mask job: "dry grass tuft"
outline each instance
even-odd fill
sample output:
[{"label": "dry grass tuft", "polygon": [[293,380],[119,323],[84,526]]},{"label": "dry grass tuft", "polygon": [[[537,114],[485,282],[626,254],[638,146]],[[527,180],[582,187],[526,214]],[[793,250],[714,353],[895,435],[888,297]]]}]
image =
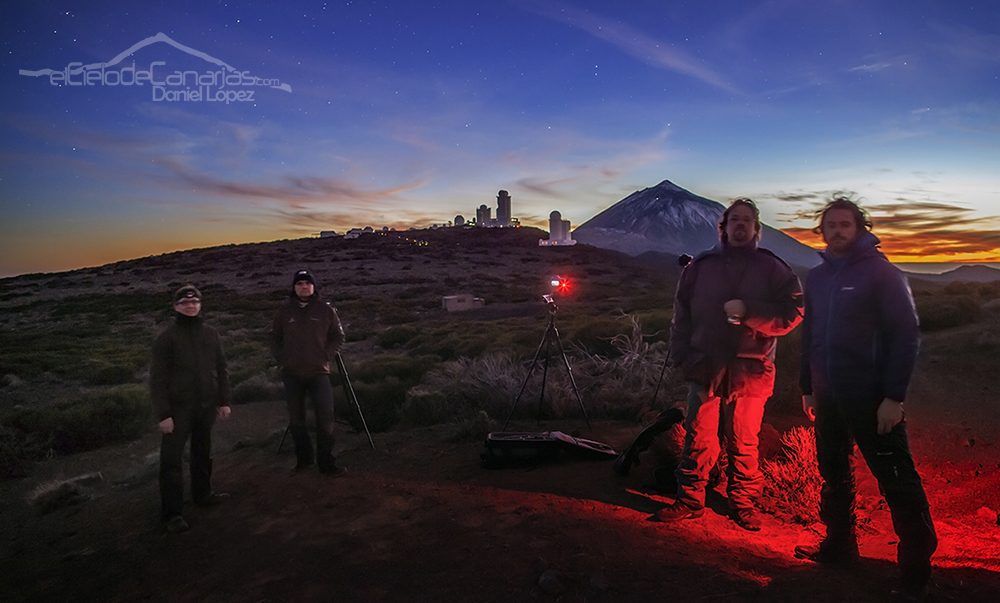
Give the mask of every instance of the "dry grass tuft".
[{"label": "dry grass tuft", "polygon": [[822,483],[817,464],[815,444],[815,433],[814,428],[794,427],[781,437],[782,451],[774,461],[762,461],[762,470],[764,474],[765,482],[759,505],[764,511],[803,525],[812,525],[819,520],[818,514],[819,494]]}]

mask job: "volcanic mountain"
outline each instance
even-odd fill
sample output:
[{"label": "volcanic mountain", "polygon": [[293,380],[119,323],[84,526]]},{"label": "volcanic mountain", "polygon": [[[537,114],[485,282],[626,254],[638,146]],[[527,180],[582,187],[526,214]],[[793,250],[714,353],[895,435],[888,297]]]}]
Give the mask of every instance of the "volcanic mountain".
[{"label": "volcanic mountain", "polygon": [[[684,254],[696,255],[718,243],[717,224],[725,208],[721,203],[694,194],[677,186],[667,179],[656,186],[637,191],[592,218],[574,230],[573,238],[582,243],[635,255],[653,251],[677,255]],[[761,246],[774,252],[790,264],[809,268],[819,263],[819,257],[815,250],[774,228],[763,225]]]}]

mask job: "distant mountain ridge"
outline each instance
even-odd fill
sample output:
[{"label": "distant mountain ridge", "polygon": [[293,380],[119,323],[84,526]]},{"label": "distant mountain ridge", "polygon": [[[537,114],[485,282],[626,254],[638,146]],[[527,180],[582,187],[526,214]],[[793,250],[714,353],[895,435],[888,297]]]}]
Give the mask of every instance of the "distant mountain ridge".
[{"label": "distant mountain ridge", "polygon": [[[718,222],[725,209],[724,205],[716,201],[696,195],[674,184],[667,179],[656,186],[636,191],[576,228],[572,237],[579,242],[636,256],[649,251],[653,251],[677,255],[684,254],[695,255],[718,244]],[[764,224],[762,232],[761,246],[777,254],[790,264],[810,268],[819,263],[820,259],[816,251],[782,232]]]},{"label": "distant mountain ridge", "polygon": [[904,272],[909,279],[918,279],[930,282],[944,284],[955,282],[985,282],[1000,281],[1000,270],[988,266],[980,265],[964,265],[952,270],[947,271],[939,274],[929,273],[924,273]]}]

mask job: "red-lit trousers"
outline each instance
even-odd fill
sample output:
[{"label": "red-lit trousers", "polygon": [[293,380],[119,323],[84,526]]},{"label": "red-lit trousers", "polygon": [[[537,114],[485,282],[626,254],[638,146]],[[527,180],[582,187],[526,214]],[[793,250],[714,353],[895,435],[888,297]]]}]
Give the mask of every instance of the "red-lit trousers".
[{"label": "red-lit trousers", "polygon": [[678,499],[692,508],[704,507],[709,474],[720,455],[720,436],[725,445],[728,461],[726,469],[728,478],[727,493],[730,509],[752,508],[762,489],[763,480],[758,461],[758,438],[767,397],[730,397],[723,401],[719,396],[709,396],[704,387],[689,382],[688,407],[685,423],[686,433],[681,462],[676,471],[678,487]]}]

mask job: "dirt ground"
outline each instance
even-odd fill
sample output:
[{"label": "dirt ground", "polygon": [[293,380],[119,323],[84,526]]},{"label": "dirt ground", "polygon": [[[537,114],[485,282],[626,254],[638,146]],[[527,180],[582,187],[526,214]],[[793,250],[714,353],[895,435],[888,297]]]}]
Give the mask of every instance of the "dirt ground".
[{"label": "dirt ground", "polygon": [[[608,461],[583,461],[563,455],[557,462],[532,468],[485,470],[478,465],[482,443],[449,443],[447,427],[402,430],[374,435],[376,450],[347,426],[338,426],[339,461],[350,470],[345,477],[329,478],[313,472],[293,475],[290,441],[276,454],[286,415],[278,402],[236,407],[232,419],[215,427],[215,489],[232,495],[222,506],[189,511],[190,532],[166,535],[159,523],[155,457],[159,438],[153,433],[134,443],[42,463],[31,478],[0,484],[0,601],[193,601],[204,602],[355,601],[769,601],[884,601],[893,584],[895,539],[872,478],[862,469],[862,494],[870,500],[863,515],[862,564],[847,568],[819,567],[792,557],[793,546],[818,539],[817,531],[766,516],[762,532],[745,532],[727,518],[721,495],[710,500],[710,511],[700,518],[670,525],[648,521],[669,499],[648,492],[655,460],[648,452],[629,478],[616,478]],[[1000,496],[995,409],[956,420],[941,419],[931,391],[910,410],[912,446],[927,487],[941,543],[935,557],[934,602],[995,601],[1000,588]],[[41,483],[100,471],[103,479],[88,488],[89,498],[43,515],[25,497]],[[642,426],[623,422],[532,424],[512,426],[517,431],[562,430],[623,449]]]}]

